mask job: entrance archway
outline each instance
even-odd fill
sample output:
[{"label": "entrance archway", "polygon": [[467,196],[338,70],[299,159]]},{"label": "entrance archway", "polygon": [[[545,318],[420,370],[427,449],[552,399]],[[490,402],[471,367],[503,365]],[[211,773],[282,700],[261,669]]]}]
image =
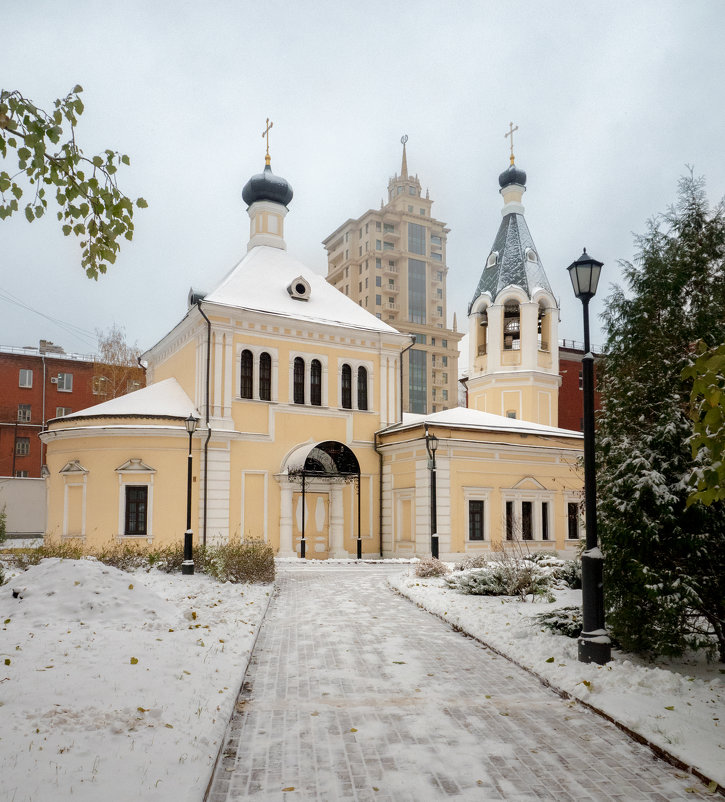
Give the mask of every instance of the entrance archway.
[{"label": "entrance archway", "polygon": [[282,467],[282,506],[280,518],[280,554],[284,556],[296,555],[296,550],[293,546],[293,494],[296,487],[301,488],[301,510],[298,526],[301,533],[300,548],[300,557],[307,558],[306,519],[306,497],[309,492],[316,493],[318,505],[321,491],[329,497],[329,557],[345,557],[349,555],[344,547],[344,527],[342,497],[342,484],[355,483],[357,488],[357,558],[361,558],[362,548],[360,522],[361,513],[360,496],[360,466],[354,452],[346,445],[337,441],[320,441],[299,446],[288,455]]}]

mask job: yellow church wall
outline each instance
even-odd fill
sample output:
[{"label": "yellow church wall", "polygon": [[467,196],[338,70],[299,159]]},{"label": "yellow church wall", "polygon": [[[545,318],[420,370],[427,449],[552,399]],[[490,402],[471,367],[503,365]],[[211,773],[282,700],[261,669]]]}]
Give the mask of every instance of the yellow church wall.
[{"label": "yellow church wall", "polygon": [[[83,429],[77,427],[77,436],[69,437],[60,432],[55,437],[53,427],[44,437],[47,443],[46,461],[48,468],[48,537],[82,537],[89,547],[99,547],[115,540],[144,544],[165,545],[181,541],[186,527],[186,498],[188,437],[185,431],[155,436],[144,434],[132,435],[110,425],[103,431],[85,435]],[[146,485],[148,489],[148,508],[147,535],[127,536],[123,533],[123,515],[126,485]],[[192,527],[198,533],[199,440],[195,438],[193,446]],[[63,474],[61,469],[76,460],[79,468]],[[137,463],[124,471],[117,470],[134,459]]]},{"label": "yellow church wall", "polygon": [[153,382],[157,383],[168,378],[175,378],[192,400],[195,396],[196,374],[196,363],[197,345],[195,339],[191,339],[180,348],[165,359],[155,364],[153,372]]},{"label": "yellow church wall", "polygon": [[[579,544],[567,539],[567,503],[578,501],[583,480],[576,463],[582,448],[580,438],[552,437],[488,431],[477,431],[429,426],[429,431],[440,439],[436,456],[438,528],[441,558],[456,558],[463,554],[490,550],[505,537],[506,501],[511,501],[519,530],[522,503],[530,503],[533,517],[533,539],[525,541],[530,549],[553,549],[570,554]],[[385,463],[389,468],[389,499],[393,529],[405,529],[410,515],[417,521],[418,536],[414,548],[419,557],[430,553],[430,475],[423,428],[382,435]],[[484,501],[484,541],[470,540],[468,536],[469,502],[473,500]],[[548,519],[548,540],[543,539],[543,516]]]}]

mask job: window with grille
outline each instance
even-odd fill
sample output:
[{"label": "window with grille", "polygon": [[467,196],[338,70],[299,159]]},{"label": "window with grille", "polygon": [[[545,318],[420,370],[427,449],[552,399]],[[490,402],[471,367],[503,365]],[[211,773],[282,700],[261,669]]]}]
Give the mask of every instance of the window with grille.
[{"label": "window with grille", "polygon": [[352,409],[352,373],[350,365],[344,364],[341,371],[341,404],[344,409]]},{"label": "window with grille", "polygon": [[271,400],[271,385],[272,363],[270,353],[264,352],[260,355],[259,362],[259,396],[261,400],[267,401]]},{"label": "window with grille", "polygon": [[126,494],[124,535],[139,536],[147,534],[147,520],[148,490],[148,486],[129,486],[125,488]]},{"label": "window with grille", "polygon": [[30,422],[31,418],[31,404],[19,404],[17,412],[17,422]]},{"label": "window with grille", "polygon": [[480,541],[484,540],[484,500],[469,500],[469,540],[474,541]]},{"label": "window with grille", "polygon": [[15,454],[18,456],[25,456],[29,455],[30,447],[30,439],[26,437],[18,437],[15,442]]},{"label": "window with grille", "polygon": [[29,369],[19,369],[19,387],[24,388],[32,388],[33,384],[33,371]]},{"label": "window with grille", "polygon": [[310,378],[311,382],[310,401],[311,405],[321,406],[322,400],[322,366],[320,361],[316,359],[313,359],[310,366]]},{"label": "window with grille", "polygon": [[363,410],[368,410],[368,404],[367,371],[365,367],[361,366],[358,369],[357,381],[358,383],[358,409]]},{"label": "window with grille", "polygon": [[304,360],[300,357],[296,357],[293,364],[293,400],[295,404],[304,404],[305,402],[304,394],[305,372],[305,365]]},{"label": "window with grille", "polygon": [[240,368],[240,398],[253,399],[253,354],[249,349],[242,350]]}]

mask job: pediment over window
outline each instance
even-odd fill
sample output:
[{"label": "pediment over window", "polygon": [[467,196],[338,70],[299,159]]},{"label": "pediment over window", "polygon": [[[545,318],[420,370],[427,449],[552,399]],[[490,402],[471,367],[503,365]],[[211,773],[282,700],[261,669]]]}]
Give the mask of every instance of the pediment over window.
[{"label": "pediment over window", "polygon": [[140,458],[131,458],[122,465],[117,468],[115,472],[122,473],[155,473],[157,470],[144,463]]},{"label": "pediment over window", "polygon": [[60,471],[61,474],[87,474],[89,470],[82,466],[78,460],[70,460]]},{"label": "pediment over window", "polygon": [[540,482],[533,477],[529,476],[521,479],[514,485],[512,489],[523,490],[546,490],[547,488],[543,486]]}]

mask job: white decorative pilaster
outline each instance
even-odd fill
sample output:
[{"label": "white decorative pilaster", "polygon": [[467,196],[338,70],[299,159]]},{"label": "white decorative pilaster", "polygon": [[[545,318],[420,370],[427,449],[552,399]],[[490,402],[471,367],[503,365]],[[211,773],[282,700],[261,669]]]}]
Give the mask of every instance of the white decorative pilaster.
[{"label": "white decorative pilaster", "polygon": [[343,499],[343,487],[337,483],[330,486],[330,507],[329,528],[330,550],[330,557],[335,558],[343,558],[349,556],[344,547],[344,522]]}]

